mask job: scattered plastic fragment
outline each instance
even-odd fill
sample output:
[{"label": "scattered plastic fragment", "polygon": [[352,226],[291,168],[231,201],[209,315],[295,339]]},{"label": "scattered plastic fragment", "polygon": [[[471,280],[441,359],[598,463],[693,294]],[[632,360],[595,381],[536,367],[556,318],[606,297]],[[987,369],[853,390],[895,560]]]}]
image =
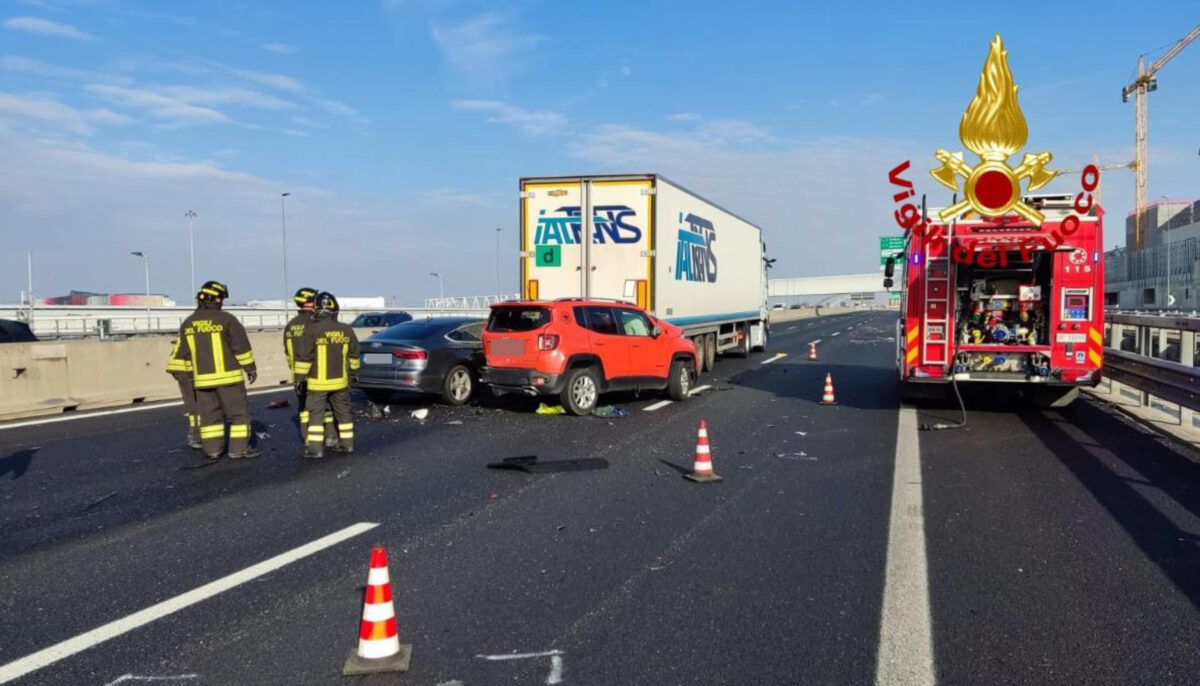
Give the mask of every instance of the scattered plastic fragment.
[{"label": "scattered plastic fragment", "polygon": [[566,410],[560,406],[550,406],[544,403],[540,403],[536,411],[536,414],[543,415],[558,415],[565,414]]},{"label": "scattered plastic fragment", "polygon": [[270,438],[272,436],[267,432],[257,432],[256,437],[260,440],[265,440]]},{"label": "scattered plastic fragment", "polygon": [[351,471],[351,468],[347,468],[342,471],[337,475],[337,479],[342,479],[349,475]]},{"label": "scattered plastic fragment", "polygon": [[504,458],[500,463],[490,463],[486,466],[491,469],[522,471],[529,473],[544,473],[566,471],[578,471],[602,469],[607,469],[609,462],[601,458],[586,458],[538,462],[537,456],[522,456],[518,457]]},{"label": "scattered plastic fragment", "polygon": [[606,418],[620,418],[629,416],[629,412],[622,408],[611,406],[600,406],[594,409],[593,414],[594,416]]},{"label": "scattered plastic fragment", "polygon": [[429,411],[426,407],[411,411],[411,416],[419,420],[423,420],[428,417]]},{"label": "scattered plastic fragment", "polygon": [[283,399],[273,401],[268,405],[268,409],[279,409],[289,407],[290,401]]},{"label": "scattered plastic fragment", "polygon": [[798,431],[793,432],[797,435],[802,436],[806,436],[808,432]]},{"label": "scattered plastic fragment", "polygon": [[115,491],[104,495],[94,500],[90,503],[83,509],[89,510],[103,502],[119,494]]},{"label": "scattered plastic fragment", "polygon": [[448,425],[462,425],[465,423],[461,420],[452,420],[445,423]]}]

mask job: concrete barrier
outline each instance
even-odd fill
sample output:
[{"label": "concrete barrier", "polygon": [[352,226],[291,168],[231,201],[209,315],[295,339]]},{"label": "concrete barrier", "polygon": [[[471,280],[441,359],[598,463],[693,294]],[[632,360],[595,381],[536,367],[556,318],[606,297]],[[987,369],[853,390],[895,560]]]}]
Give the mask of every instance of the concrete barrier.
[{"label": "concrete barrier", "polygon": [[[798,309],[770,310],[768,316],[770,323],[780,323],[817,316],[815,307],[803,307]],[[855,312],[867,312],[880,308],[862,307],[827,307],[821,306],[820,311],[821,316],[831,315]]]},{"label": "concrete barrier", "polygon": [[[23,418],[173,399],[178,398],[178,387],[173,377],[164,371],[172,340],[170,336],[145,336],[121,341],[72,341],[8,344],[0,345],[0,420]],[[249,336],[257,363],[258,379],[252,390],[290,382],[280,332],[251,332]]]}]

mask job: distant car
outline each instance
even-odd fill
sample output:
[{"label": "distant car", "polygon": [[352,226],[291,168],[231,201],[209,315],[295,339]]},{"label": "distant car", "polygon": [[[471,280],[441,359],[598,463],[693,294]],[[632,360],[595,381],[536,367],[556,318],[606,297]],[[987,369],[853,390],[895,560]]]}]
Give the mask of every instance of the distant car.
[{"label": "distant car", "polygon": [[33,333],[28,325],[23,322],[5,319],[0,319],[0,343],[10,343],[37,342],[38,338]]},{"label": "distant car", "polygon": [[367,338],[360,346],[361,367],[356,387],[361,388],[373,402],[386,403],[396,391],[437,395],[450,405],[466,404],[475,394],[479,370],[484,361],[481,334],[485,321],[479,318],[457,317],[443,317],[408,321],[394,325]]},{"label": "distant car", "polygon": [[782,310],[786,308],[786,306],[782,303],[778,303],[774,305],[773,305],[772,309],[775,310]]},{"label": "distant car", "polygon": [[793,310],[797,310],[802,308],[803,307],[799,304],[792,304],[789,309]]},{"label": "distant car", "polygon": [[380,329],[413,320],[413,316],[407,312],[401,311],[392,311],[388,312],[375,312],[363,313],[356,317],[350,325],[354,328],[380,328]]},{"label": "distant car", "polygon": [[481,380],[499,394],[518,393],[530,396],[557,397],[568,414],[587,415],[595,409],[600,393],[612,390],[664,390],[670,399],[679,401],[687,399],[693,378],[700,373],[696,346],[682,335],[682,329],[652,317],[635,305],[619,302],[568,299],[552,301],[508,302],[492,306],[484,337],[487,364],[481,372]]}]

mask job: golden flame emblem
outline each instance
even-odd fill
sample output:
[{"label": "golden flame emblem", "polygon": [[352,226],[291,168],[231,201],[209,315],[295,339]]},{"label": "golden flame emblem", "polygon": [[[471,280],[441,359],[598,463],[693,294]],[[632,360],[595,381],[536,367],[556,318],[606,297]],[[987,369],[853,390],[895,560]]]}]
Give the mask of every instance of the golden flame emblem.
[{"label": "golden flame emblem", "polygon": [[997,33],[993,40],[981,74],[976,94],[965,111],[959,126],[959,137],[964,146],[980,158],[980,165],[968,166],[961,152],[951,153],[939,148],[935,156],[943,166],[930,172],[933,178],[950,189],[958,191],[958,176],[963,177],[965,199],[941,211],[939,215],[944,222],[971,208],[983,216],[999,217],[1012,211],[1039,227],[1045,218],[1041,213],[1021,201],[1021,179],[1029,178],[1028,190],[1033,191],[1045,185],[1058,173],[1044,168],[1052,159],[1050,152],[1026,153],[1016,168],[1009,166],[1008,159],[1025,145],[1028,135],[1027,125],[1018,101],[1018,90],[1008,65],[1001,37]]}]

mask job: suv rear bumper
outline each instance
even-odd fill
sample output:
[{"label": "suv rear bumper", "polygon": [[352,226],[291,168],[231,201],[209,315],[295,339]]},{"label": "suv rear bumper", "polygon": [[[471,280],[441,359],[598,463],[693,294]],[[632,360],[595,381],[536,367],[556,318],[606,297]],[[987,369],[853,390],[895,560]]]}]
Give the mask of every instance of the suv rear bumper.
[{"label": "suv rear bumper", "polygon": [[480,381],[498,391],[503,392],[518,392],[529,396],[548,395],[558,395],[562,389],[562,375],[546,373],[535,370],[519,368],[498,368],[485,366],[480,371]]}]

